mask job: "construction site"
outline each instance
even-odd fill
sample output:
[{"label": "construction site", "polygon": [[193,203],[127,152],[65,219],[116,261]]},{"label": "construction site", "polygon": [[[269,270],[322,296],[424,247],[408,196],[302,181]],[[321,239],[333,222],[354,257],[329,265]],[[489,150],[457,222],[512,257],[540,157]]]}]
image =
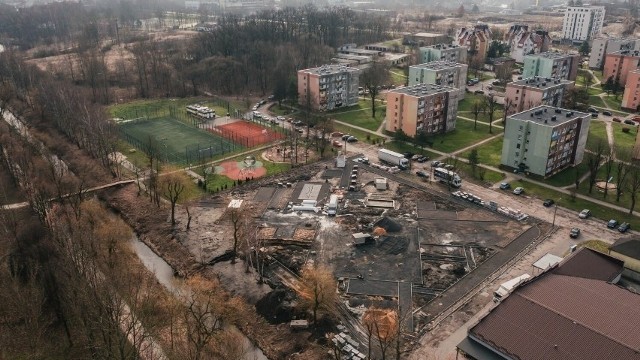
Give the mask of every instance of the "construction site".
[{"label": "construction site", "polygon": [[[295,281],[302,270],[308,264],[322,264],[331,269],[337,282],[340,299],[337,324],[332,324],[333,342],[347,358],[364,359],[367,336],[364,324],[373,314],[366,309],[375,308],[387,331],[400,331],[409,347],[425,331],[431,329],[439,318],[456,310],[460,300],[479,287],[545,232],[546,227],[534,218],[508,216],[496,210],[499,204],[481,205],[450,194],[445,185],[427,186],[404,174],[393,174],[378,168],[355,162],[352,158],[342,162],[327,161],[297,168],[278,177],[266,178],[238,187],[226,196],[210,197],[192,206],[192,231],[179,234],[179,239],[197,259],[220,272],[221,281],[229,290],[250,300],[270,323],[287,323],[305,316],[296,311]],[[242,213],[247,242],[239,245],[248,256],[247,263],[252,265],[252,278],[243,271],[225,271],[230,249],[229,234],[234,234],[233,212]],[[394,310],[394,317],[384,310]]]}]

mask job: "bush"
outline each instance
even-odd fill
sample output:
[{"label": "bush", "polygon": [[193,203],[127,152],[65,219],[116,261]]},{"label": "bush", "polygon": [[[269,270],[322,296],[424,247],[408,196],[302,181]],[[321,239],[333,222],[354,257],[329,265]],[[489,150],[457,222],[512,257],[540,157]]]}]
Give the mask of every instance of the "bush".
[{"label": "bush", "polygon": [[623,127],[622,130],[623,133],[628,133],[630,132],[630,128],[626,127]]}]

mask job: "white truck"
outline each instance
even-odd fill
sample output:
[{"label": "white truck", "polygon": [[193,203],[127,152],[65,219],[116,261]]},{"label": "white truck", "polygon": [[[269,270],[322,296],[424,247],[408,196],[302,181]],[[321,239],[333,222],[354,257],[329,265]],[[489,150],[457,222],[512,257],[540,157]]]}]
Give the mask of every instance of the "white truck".
[{"label": "white truck", "polygon": [[379,149],[378,154],[379,161],[382,162],[397,166],[402,170],[406,170],[409,166],[409,161],[402,154],[386,149]]},{"label": "white truck", "polygon": [[494,301],[498,302],[504,297],[513,291],[513,289],[523,282],[530,278],[530,275],[526,274],[522,275],[501,284],[499,288],[494,292]]},{"label": "white truck", "polygon": [[458,174],[450,170],[444,168],[438,167],[434,169],[434,178],[438,179],[440,182],[449,184],[454,187],[458,188],[462,186],[462,181]]},{"label": "white truck", "polygon": [[329,201],[327,205],[327,215],[330,216],[334,216],[337,214],[338,204],[338,195],[332,194]]}]

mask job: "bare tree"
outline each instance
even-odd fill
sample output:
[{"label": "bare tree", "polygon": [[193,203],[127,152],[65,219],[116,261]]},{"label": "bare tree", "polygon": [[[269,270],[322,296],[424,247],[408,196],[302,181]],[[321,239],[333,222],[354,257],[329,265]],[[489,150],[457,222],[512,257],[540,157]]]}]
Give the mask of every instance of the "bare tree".
[{"label": "bare tree", "polygon": [[605,185],[603,197],[606,199],[608,194],[609,186],[609,180],[613,171],[614,165],[614,160],[613,151],[610,151],[610,152],[603,155],[603,166],[605,173]]},{"label": "bare tree", "polygon": [[599,137],[588,150],[587,155],[587,163],[589,174],[589,194],[592,194],[593,187],[596,183],[598,174],[598,171],[602,165],[603,157],[604,159],[605,154],[609,153],[608,145],[607,141]]},{"label": "bare tree", "polygon": [[160,186],[162,190],[162,194],[165,198],[169,200],[171,207],[171,223],[174,227],[176,223],[175,218],[175,210],[177,202],[182,199],[189,181],[190,181],[187,177],[183,172],[173,172],[161,177],[160,182]]},{"label": "bare tree", "polygon": [[482,101],[478,99],[476,99],[472,104],[472,106],[471,111],[474,116],[474,130],[477,130],[477,122],[479,114],[483,111],[485,107],[485,103]]},{"label": "bare tree", "polygon": [[627,177],[631,168],[630,165],[631,155],[628,149],[617,148],[616,151],[617,162],[615,164],[615,170],[616,198],[616,202],[619,202],[621,197],[626,180]]},{"label": "bare tree", "polygon": [[314,324],[317,323],[318,313],[321,311],[329,311],[333,306],[337,298],[336,291],[337,285],[332,273],[329,269],[324,266],[321,265],[317,266],[309,266],[302,270],[300,288],[298,290],[302,304],[312,311]]},{"label": "bare tree", "polygon": [[629,177],[626,183],[626,187],[629,192],[631,202],[629,209],[629,214],[632,214],[635,209],[636,201],[637,201],[638,191],[640,191],[640,168],[636,166],[631,166],[629,173]]},{"label": "bare tree", "polygon": [[237,251],[240,239],[242,229],[244,225],[245,217],[242,210],[234,208],[230,212],[230,219],[233,229],[233,257],[231,263],[235,265],[237,255]]},{"label": "bare tree", "polygon": [[495,111],[498,109],[499,105],[495,96],[492,92],[486,96],[485,100],[486,104],[486,108],[488,112],[489,116],[489,133],[492,133],[492,124],[494,117]]},{"label": "bare tree", "polygon": [[376,103],[375,105],[376,98],[380,91],[382,85],[386,85],[388,83],[389,75],[389,70],[387,65],[381,62],[375,61],[370,65],[370,67],[363,71],[362,75],[360,77],[360,82],[364,84],[364,87],[368,90],[372,108],[372,117],[375,118],[376,108]]}]

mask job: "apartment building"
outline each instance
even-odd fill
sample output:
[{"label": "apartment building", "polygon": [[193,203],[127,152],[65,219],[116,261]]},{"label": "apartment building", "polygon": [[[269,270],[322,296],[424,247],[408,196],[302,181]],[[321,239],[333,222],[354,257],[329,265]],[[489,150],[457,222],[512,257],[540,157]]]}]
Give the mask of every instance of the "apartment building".
[{"label": "apartment building", "polygon": [[575,81],[580,60],[580,56],[577,54],[565,54],[557,52],[545,52],[540,54],[530,55],[526,55],[524,58],[523,73],[523,78],[532,78],[538,76],[544,78],[560,78]]},{"label": "apartment building", "polygon": [[524,111],[540,105],[546,105],[556,107],[561,106],[563,97],[569,88],[573,87],[574,82],[570,80],[535,77],[512,82],[507,84],[505,94],[505,103],[511,103],[508,113],[515,113]]},{"label": "apartment building", "polygon": [[525,55],[542,53],[548,51],[551,39],[547,31],[539,30],[534,30],[530,31],[527,25],[516,24],[511,26],[505,36],[505,40],[510,49],[510,57],[514,59],[518,63],[523,63]]},{"label": "apartment building", "polygon": [[387,131],[394,132],[401,128],[408,135],[413,137],[421,131],[431,134],[450,132],[455,129],[458,103],[458,89],[452,87],[432,84],[421,84],[392,90],[387,93],[387,105],[385,126]]},{"label": "apartment building", "polygon": [[303,106],[309,104],[313,110],[320,111],[325,111],[347,106],[357,105],[358,101],[359,69],[345,66],[346,65],[324,65],[317,68],[312,68],[298,71],[298,90],[299,104]]},{"label": "apartment building", "polygon": [[605,15],[605,10],[604,6],[568,6],[564,16],[562,31],[563,39],[570,40],[573,42],[582,42],[594,39],[601,34]]},{"label": "apartment building", "polygon": [[591,118],[590,114],[563,109],[546,105],[542,105],[522,112],[511,115],[507,118],[505,129],[501,161],[503,165],[545,177],[551,176],[568,167],[580,164],[583,158]]},{"label": "apartment building", "polygon": [[606,54],[603,71],[603,82],[604,82],[611,78],[621,86],[625,86],[629,72],[636,69],[640,66],[640,50],[624,50]]},{"label": "apartment building", "polygon": [[591,46],[591,51],[589,61],[589,67],[593,69],[601,69],[604,63],[606,54],[617,52],[623,50],[640,50],[640,39],[629,38],[629,39],[614,38],[600,37],[601,38],[594,39]]},{"label": "apartment building", "polygon": [[640,111],[640,69],[636,69],[629,72],[627,76],[625,88],[621,105],[623,109],[631,111]]},{"label": "apartment building", "polygon": [[472,57],[483,64],[486,60],[488,50],[491,40],[492,34],[488,26],[484,24],[479,24],[472,27],[464,27],[458,30],[453,45],[466,46],[468,55]]},{"label": "apartment building", "polygon": [[412,86],[420,84],[428,84],[443,85],[453,87],[458,90],[458,99],[460,100],[464,98],[466,80],[468,67],[467,65],[451,61],[434,61],[409,67],[408,85]]},{"label": "apartment building", "polygon": [[435,61],[452,61],[460,63],[467,63],[467,48],[464,46],[444,44],[438,44],[431,46],[419,48],[419,63],[425,63]]}]

